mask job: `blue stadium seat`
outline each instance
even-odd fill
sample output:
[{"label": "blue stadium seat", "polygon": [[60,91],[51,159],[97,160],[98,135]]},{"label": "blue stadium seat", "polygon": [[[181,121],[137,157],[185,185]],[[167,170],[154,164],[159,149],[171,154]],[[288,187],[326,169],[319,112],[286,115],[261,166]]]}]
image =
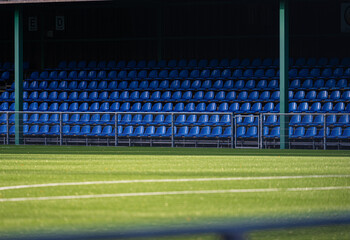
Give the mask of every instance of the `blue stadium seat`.
[{"label": "blue stadium seat", "polygon": [[28,133],[27,131],[26,133],[24,130],[23,128],[23,134],[26,135],[37,135],[39,130],[39,125],[32,125],[29,129]]},{"label": "blue stadium seat", "polygon": [[259,113],[262,109],[262,104],[261,102],[257,102],[253,104],[250,110],[247,111],[247,113]]},{"label": "blue stadium seat", "polygon": [[79,110],[79,104],[76,102],[72,103],[69,105],[69,107],[67,111],[70,112],[75,112]]},{"label": "blue stadium seat", "polygon": [[131,123],[132,119],[132,115],[130,114],[126,114],[122,115],[122,116],[120,121],[117,122],[122,125],[127,125]]},{"label": "blue stadium seat", "polygon": [[268,90],[277,90],[279,88],[279,84],[277,80],[271,80],[268,84],[267,88],[265,89]]},{"label": "blue stadium seat", "polygon": [[350,126],[350,117],[347,113],[346,115],[341,115],[339,119],[334,125],[337,126]]},{"label": "blue stadium seat", "polygon": [[173,111],[176,112],[183,112],[184,110],[184,103],[180,102],[182,103],[177,103],[175,106]]},{"label": "blue stadium seat", "polygon": [[66,92],[61,92],[58,96],[57,101],[62,102],[67,100],[68,98],[68,93]]},{"label": "blue stadium seat", "polygon": [[83,113],[80,117],[79,121],[75,123],[78,124],[88,124],[90,121],[90,114],[88,113],[84,114]]},{"label": "blue stadium seat", "polygon": [[220,123],[220,119],[219,115],[215,114],[216,115],[211,115],[207,123],[209,125],[218,125],[219,121]]},{"label": "blue stadium seat", "polygon": [[[321,103],[319,102],[315,102],[311,105],[310,109],[305,111],[305,112],[310,113],[314,113],[323,111],[322,110]],[[326,108],[325,110],[327,110]]]},{"label": "blue stadium seat", "polygon": [[232,128],[230,127],[226,127],[228,128],[225,128],[224,132],[219,137],[223,138],[227,138],[231,137],[232,132],[231,134]]},{"label": "blue stadium seat", "polygon": [[160,91],[156,91],[152,93],[150,100],[153,101],[159,101],[161,98],[161,92]]},{"label": "blue stadium seat", "polygon": [[167,102],[169,103],[165,103],[165,105],[163,107],[162,111],[165,112],[169,112],[173,111],[173,103],[171,102]]},{"label": "blue stadium seat", "polygon": [[104,136],[110,136],[114,135],[113,129],[112,126],[105,126],[102,130],[101,134],[99,135]]},{"label": "blue stadium seat", "polygon": [[183,124],[186,125],[192,125],[196,123],[197,119],[197,115],[188,115],[187,119],[186,120]]},{"label": "blue stadium seat", "polygon": [[277,125],[277,115],[268,115],[266,119],[263,123],[263,125],[270,126]]},{"label": "blue stadium seat", "polygon": [[133,137],[139,137],[143,135],[144,133],[144,126],[138,126],[134,129],[133,133],[128,134],[128,136]]},{"label": "blue stadium seat", "polygon": [[265,113],[272,112],[274,109],[274,104],[273,102],[269,102],[265,104],[262,110],[260,110],[261,113]]},{"label": "blue stadium seat", "polygon": [[344,91],[341,97],[341,100],[346,101],[350,101],[350,91]]},{"label": "blue stadium seat", "polygon": [[326,122],[327,126],[331,126],[335,124],[336,124],[337,120],[337,116],[335,115],[327,115],[326,120]]},{"label": "blue stadium seat", "polygon": [[226,81],[225,82],[223,88],[223,89],[228,91],[232,89],[234,86],[234,81],[232,80],[228,80]]},{"label": "blue stadium seat", "polygon": [[257,138],[258,136],[258,131],[256,126],[252,126],[254,127],[249,127],[245,135],[245,138]]},{"label": "blue stadium seat", "polygon": [[85,81],[80,81],[78,86],[77,89],[81,90],[85,90],[87,87],[87,82]]},{"label": "blue stadium seat", "polygon": [[180,127],[178,131],[175,135],[175,137],[186,137],[189,131],[189,127],[187,126],[183,126],[181,127]]},{"label": "blue stadium seat", "polygon": [[39,114],[35,113],[33,114],[31,114],[31,115],[27,121],[25,122],[30,124],[37,123],[39,119]]},{"label": "blue stadium seat", "polygon": [[303,116],[301,122],[297,125],[304,126],[308,126],[312,125],[313,121],[313,115],[305,115]]},{"label": "blue stadium seat", "polygon": [[202,91],[197,91],[193,97],[193,99],[191,100],[198,102],[203,101],[204,97],[204,92]]},{"label": "blue stadium seat", "polygon": [[99,110],[101,112],[108,112],[109,110],[109,103],[107,102],[103,102],[100,107]]},{"label": "blue stadium seat", "polygon": [[130,111],[130,103],[129,102],[125,102],[121,105],[120,110],[122,112],[126,112]]},{"label": "blue stadium seat", "polygon": [[133,112],[137,112],[141,111],[141,103],[139,102],[135,102],[137,103],[133,103],[133,105],[131,107],[130,111]]},{"label": "blue stadium seat", "polygon": [[193,95],[192,91],[188,91],[184,92],[181,99],[179,100],[184,101],[188,101],[192,99],[192,95]]},{"label": "blue stadium seat", "polygon": [[163,92],[163,93],[161,97],[161,100],[164,101],[170,101],[171,97],[171,91],[167,91]]},{"label": "blue stadium seat", "polygon": [[145,80],[141,81],[141,82],[136,90],[144,90],[148,89],[149,83],[147,80]]},{"label": "blue stadium seat", "polygon": [[228,103],[224,102],[225,103],[221,103],[218,108],[218,111],[221,112],[227,112],[229,110],[229,106]]},{"label": "blue stadium seat", "polygon": [[201,84],[201,80],[197,80],[193,81],[189,90],[198,90],[201,86],[202,82]]},{"label": "blue stadium seat", "polygon": [[311,124],[311,125],[316,126],[323,126],[324,124],[324,115],[316,115]]},{"label": "blue stadium seat", "polygon": [[308,111],[309,107],[309,106],[308,102],[304,102],[300,103],[296,110],[292,111],[291,110],[291,109],[288,110],[291,112],[299,113]]},{"label": "blue stadium seat", "polygon": [[103,124],[108,124],[113,122],[110,122],[111,120],[110,114],[103,114],[101,117],[100,122],[98,123]]},{"label": "blue stadium seat", "polygon": [[249,116],[242,116],[243,120],[241,123],[241,125],[254,125],[255,119],[256,118],[252,115],[247,115]]},{"label": "blue stadium seat", "polygon": [[243,101],[247,101],[248,97],[248,92],[247,91],[243,91],[239,93],[237,97],[237,101],[241,101],[239,102]]},{"label": "blue stadium seat", "polygon": [[137,101],[140,97],[140,95],[138,91],[132,91],[129,97],[130,98],[126,100],[129,101],[133,101],[131,102]]},{"label": "blue stadium seat", "polygon": [[296,79],[292,81],[289,87],[291,89],[300,89],[301,87],[301,81],[298,79]]},{"label": "blue stadium seat", "polygon": [[240,106],[238,102],[234,102],[236,103],[232,103],[229,108],[229,112],[237,113],[235,112],[239,111],[240,107]]},{"label": "blue stadium seat", "polygon": [[300,137],[304,138],[314,138],[317,134],[317,128],[315,127],[309,127],[306,131],[305,135]]},{"label": "blue stadium seat", "polygon": [[90,119],[89,124],[90,124],[94,125],[99,124],[101,118],[100,114],[93,114]]},{"label": "blue stadium seat", "polygon": [[339,90],[335,90],[333,91],[332,91],[328,99],[325,99],[325,101],[334,101],[332,102],[340,101],[341,99],[341,94]]},{"label": "blue stadium seat", "polygon": [[206,108],[206,111],[209,112],[213,112],[217,110],[217,106],[215,102],[212,102],[208,104]]},{"label": "blue stadium seat", "polygon": [[72,114],[69,119],[70,120],[66,121],[66,123],[71,124],[75,124],[79,123],[80,119],[80,114]]},{"label": "blue stadium seat", "polygon": [[190,80],[184,80],[181,84],[180,88],[178,89],[181,90],[189,90],[191,86],[191,84]]},{"label": "blue stadium seat", "polygon": [[206,106],[206,104],[202,102],[202,103],[197,104],[195,111],[198,112],[205,112]]},{"label": "blue stadium seat", "polygon": [[81,103],[79,106],[79,107],[78,111],[81,112],[85,112],[89,110],[89,106],[88,103],[84,102],[86,103]]},{"label": "blue stadium seat", "polygon": [[[320,110],[316,110],[315,112],[325,113],[333,111],[333,102],[326,102],[326,104],[325,102]],[[316,104],[315,102],[314,104]]]},{"label": "blue stadium seat", "polygon": [[246,102],[244,103],[243,103],[238,111],[235,112],[238,113],[248,113],[248,110],[249,112],[251,108],[251,104],[250,102]]},{"label": "blue stadium seat", "polygon": [[224,82],[221,80],[216,80],[214,83],[212,88],[216,90],[219,90],[223,88]]},{"label": "blue stadium seat", "polygon": [[163,123],[165,119],[164,115],[162,114],[158,114],[160,115],[156,115],[153,122],[151,123],[154,125],[159,125],[163,124]]},{"label": "blue stadium seat", "polygon": [[115,91],[117,89],[118,85],[117,81],[111,81],[111,83],[110,81],[106,90],[113,91]]},{"label": "blue stadium seat", "polygon": [[120,93],[119,98],[118,100],[121,101],[128,101],[130,97],[129,91],[124,91]]},{"label": "blue stadium seat", "polygon": [[106,91],[102,91],[104,92],[100,92],[97,99],[98,101],[103,102],[107,101],[108,97],[108,92]]},{"label": "blue stadium seat", "polygon": [[236,92],[235,91],[231,91],[227,93],[226,96],[225,101],[235,101],[236,99]]},{"label": "blue stadium seat", "polygon": [[244,89],[245,84],[244,80],[238,80],[235,82],[235,86],[234,84],[233,90],[240,90]]},{"label": "blue stadium seat", "polygon": [[142,111],[145,112],[150,112],[148,111],[157,112],[161,112],[162,110],[162,103],[155,103],[152,107],[152,104],[150,103],[145,103],[143,106]]},{"label": "blue stadium seat", "polygon": [[248,101],[252,102],[252,103],[257,101],[259,97],[259,92],[257,91],[253,91],[249,93],[248,97]]},{"label": "blue stadium seat", "polygon": [[145,125],[152,124],[153,120],[153,115],[152,114],[148,114],[144,116],[142,120],[142,124]]},{"label": "blue stadium seat", "polygon": [[176,117],[174,123],[174,124],[179,125],[183,125],[185,123],[186,119],[186,115],[182,114],[177,116]]},{"label": "blue stadium seat", "polygon": [[122,81],[118,84],[118,88],[116,89],[121,90],[127,90],[128,88],[128,83],[130,82],[126,81]]},{"label": "blue stadium seat", "polygon": [[255,88],[253,89],[256,90],[261,90],[259,91],[264,90],[267,88],[267,81],[265,80],[260,80],[257,84]]},{"label": "blue stadium seat", "polygon": [[320,91],[317,95],[317,97],[313,100],[316,101],[324,101],[328,99],[328,91],[324,90],[322,91]]},{"label": "blue stadium seat", "polygon": [[303,127],[297,127],[294,132],[291,133],[289,137],[292,138],[299,138],[304,137],[305,133],[305,128]]},{"label": "blue stadium seat", "polygon": [[330,133],[327,137],[327,138],[332,139],[337,139],[341,137],[342,135],[342,128],[340,127],[336,127],[332,129]]},{"label": "blue stadium seat", "polygon": [[292,115],[291,119],[289,124],[292,126],[296,125],[300,125],[302,117],[301,119],[301,115]]},{"label": "blue stadium seat", "polygon": [[111,103],[113,104],[111,105],[109,110],[112,112],[118,112],[120,109],[120,103],[118,102],[113,102],[115,103]]},{"label": "blue stadium seat", "polygon": [[166,128],[165,126],[161,126],[157,128],[155,132],[152,136],[153,137],[161,137],[165,135],[166,133]]},{"label": "blue stadium seat", "polygon": [[344,111],[342,112],[346,113],[349,113],[350,111],[350,103],[348,103]]},{"label": "blue stadium seat", "polygon": [[239,128],[238,126],[236,133],[236,137],[239,138],[245,137],[246,133],[246,127],[244,126],[240,126]]},{"label": "blue stadium seat", "polygon": [[185,107],[184,111],[187,112],[191,112],[195,111],[195,104],[193,103],[188,103]]},{"label": "blue stadium seat", "polygon": [[129,86],[124,89],[126,90],[134,90],[138,89],[139,83],[139,81],[135,81],[135,80],[131,82],[130,82]]},{"label": "blue stadium seat", "polygon": [[173,96],[169,99],[174,102],[175,102],[180,100],[182,96],[182,92],[180,91],[176,91],[171,95]]},{"label": "blue stadium seat", "polygon": [[200,133],[196,136],[200,138],[207,137],[210,135],[211,131],[211,127],[207,126],[203,127],[200,129]]}]

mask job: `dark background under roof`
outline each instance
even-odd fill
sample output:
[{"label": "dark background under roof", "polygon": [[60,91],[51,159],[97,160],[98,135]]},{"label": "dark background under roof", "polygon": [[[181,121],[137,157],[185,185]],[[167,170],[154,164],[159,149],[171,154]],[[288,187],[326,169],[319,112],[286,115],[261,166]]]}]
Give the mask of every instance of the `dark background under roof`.
[{"label": "dark background under roof", "polygon": [[[43,56],[47,67],[57,64],[61,60],[112,60],[149,59],[233,58],[278,57],[279,49],[279,13],[278,8],[280,3],[276,0],[260,1],[117,1],[100,3],[27,5],[23,6],[24,14],[24,56],[25,60],[33,63],[35,67],[39,67]],[[291,2],[290,14],[291,36],[290,40],[292,57],[296,57],[349,56],[349,35],[340,32],[340,1],[332,1],[295,1]],[[13,60],[13,7],[3,4],[0,8],[0,30],[1,52],[0,61]],[[28,32],[28,19],[31,15],[38,17],[38,31]],[[55,31],[55,16],[65,16],[65,31]],[[48,35],[48,31],[52,31],[53,36]]]}]

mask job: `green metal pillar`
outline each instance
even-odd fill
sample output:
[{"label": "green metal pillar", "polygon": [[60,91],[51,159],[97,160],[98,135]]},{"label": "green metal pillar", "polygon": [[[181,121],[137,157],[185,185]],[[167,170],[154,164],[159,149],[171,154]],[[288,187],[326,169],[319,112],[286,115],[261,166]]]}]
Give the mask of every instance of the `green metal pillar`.
[{"label": "green metal pillar", "polygon": [[280,0],[280,9],[279,7],[280,17],[280,114],[281,112],[280,119],[280,149],[288,149],[289,127],[289,118],[285,114],[289,112],[289,102],[288,97],[289,79],[288,75],[289,61],[289,11],[288,0]]},{"label": "green metal pillar", "polygon": [[14,52],[15,56],[14,57],[15,67],[14,71],[15,75],[15,112],[16,110],[15,119],[15,144],[18,145],[22,143],[23,139],[22,114],[17,112],[23,111],[23,29],[22,8],[16,8],[14,12]]}]

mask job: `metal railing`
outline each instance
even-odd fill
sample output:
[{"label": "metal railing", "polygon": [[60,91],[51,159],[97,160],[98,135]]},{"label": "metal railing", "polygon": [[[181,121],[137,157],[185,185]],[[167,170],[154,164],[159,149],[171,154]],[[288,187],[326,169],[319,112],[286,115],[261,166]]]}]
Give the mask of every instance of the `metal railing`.
[{"label": "metal railing", "polygon": [[[276,121],[272,124],[267,121],[270,116],[274,116],[278,120],[282,114],[276,113],[244,114],[235,114],[231,112],[46,112],[30,112],[0,112],[0,116],[7,116],[0,119],[0,141],[4,144],[10,144],[14,143],[14,129],[15,122],[13,117],[17,114],[22,120],[21,130],[28,130],[29,126],[36,125],[42,126],[49,124],[50,128],[54,125],[59,125],[59,130],[54,133],[47,132],[42,134],[30,133],[25,133],[22,139],[24,144],[55,144],[59,145],[78,144],[82,144],[91,145],[95,144],[108,145],[129,145],[127,146],[142,144],[152,146],[155,144],[174,147],[179,146],[210,146],[234,148],[279,148],[279,134],[272,136],[269,134],[274,127],[280,127],[280,122]],[[284,114],[290,118],[286,125],[291,132],[288,145],[292,148],[303,148],[311,146],[314,149],[326,149],[330,148],[343,149],[350,149],[350,137],[345,136],[331,136],[330,132],[336,127],[342,126],[342,130],[348,128],[350,132],[350,124],[346,124],[342,125],[335,121],[339,120],[341,116],[349,115],[349,113],[291,113],[289,114]],[[99,125],[102,127],[111,126],[114,131],[109,134],[105,134],[99,133],[94,136],[89,133],[85,134],[70,134],[71,129],[65,132],[66,125],[73,126],[75,125],[82,126],[88,125],[93,127]],[[130,134],[125,135],[119,130],[128,126],[160,127],[163,125],[169,134],[159,135]],[[218,126],[223,134],[188,135],[187,132],[181,135],[176,130],[187,126],[187,131],[196,126],[201,130],[205,127],[208,127],[210,131]],[[133,123],[132,118],[136,115],[146,116],[151,114],[153,119],[158,115],[164,115],[164,121],[156,124],[151,122],[143,122]],[[294,135],[294,130],[299,127],[309,128],[312,127],[317,131],[317,136],[311,134],[307,138],[303,136],[299,137]],[[308,116],[314,119],[319,118],[323,120],[318,123],[312,123],[302,122],[295,124],[289,121],[295,116],[301,118]],[[91,123],[90,119],[90,115],[109,115],[111,120],[103,122],[99,120]],[[190,115],[196,116],[197,122],[178,122],[177,118],[184,114],[186,121]],[[89,115],[89,121],[69,121],[73,114],[78,115],[79,119],[84,115]],[[45,114],[50,117],[54,114],[59,117],[54,121],[40,121],[40,117]],[[218,120],[226,117],[225,122],[209,121],[215,114]],[[124,121],[123,118],[127,114],[131,116],[129,119]],[[37,118],[32,121],[30,118],[37,113]],[[207,116],[205,121],[200,120],[200,116]],[[228,130],[224,134],[223,130]]]}]

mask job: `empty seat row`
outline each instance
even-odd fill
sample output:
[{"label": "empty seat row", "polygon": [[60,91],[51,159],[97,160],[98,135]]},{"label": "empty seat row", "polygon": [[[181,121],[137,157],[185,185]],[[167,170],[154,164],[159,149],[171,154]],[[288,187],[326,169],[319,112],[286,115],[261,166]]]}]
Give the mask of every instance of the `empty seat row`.
[{"label": "empty seat row", "polygon": [[[315,127],[311,127],[307,128],[303,127],[298,127],[294,129],[293,127],[289,127],[289,138],[292,139],[321,139],[325,137],[328,139],[349,139],[350,137],[350,127],[345,128],[339,127],[335,127],[331,129],[327,126],[326,130],[323,128],[319,129]],[[280,127],[275,127],[270,130],[266,127],[267,128],[263,128],[263,137],[268,138],[279,138],[280,136]]]},{"label": "empty seat row", "polygon": [[[125,81],[157,80],[215,80],[258,79],[256,80],[263,79],[269,80],[274,79],[279,79],[279,70],[271,69],[266,70],[262,69],[255,70],[251,69],[236,69],[231,71],[230,69],[218,70],[194,70],[190,71],[186,70],[153,70],[148,72],[145,70],[138,71],[134,70],[129,71],[123,70],[118,72],[116,71],[69,71],[71,72],[63,71],[46,71],[40,72],[36,71],[32,72],[25,80],[32,81],[84,81],[82,80],[91,81],[95,80],[100,81],[104,80],[109,81],[117,80],[120,81],[127,80]],[[316,68],[310,71],[307,69],[289,69],[289,78],[294,79],[298,78],[305,79],[319,79],[325,80],[334,78],[337,79],[350,77],[350,68],[345,69],[341,68],[337,68],[333,71],[330,67],[323,70]]]},{"label": "empty seat row", "polygon": [[[141,90],[145,91],[170,90],[212,90],[217,91],[221,90],[252,91],[256,90],[260,91],[269,90],[276,90],[279,88],[279,84],[277,80],[265,81],[267,80],[261,80],[257,82],[254,80],[247,80],[249,81],[240,80],[236,81],[230,80],[225,81],[221,80],[214,81],[208,80],[203,81],[199,80],[192,81],[188,80],[182,81],[178,80],[170,81],[166,80],[160,81],[157,80],[151,81],[146,80],[141,82],[135,81],[130,82],[124,81],[120,82],[114,81],[110,82],[104,81],[99,82],[95,81],[90,82],[84,81],[73,81],[68,83],[67,81],[54,81],[49,83],[46,81],[41,82],[35,81],[29,83],[25,80],[23,89],[30,91],[104,91],[127,90],[139,91]],[[331,79],[325,83],[333,83],[326,86],[325,88],[320,85],[314,88],[312,80],[305,80],[302,88],[300,85],[300,80],[292,80],[290,88],[292,90],[324,90],[328,91],[333,90],[345,90],[350,89],[347,79],[342,79],[338,81]],[[7,90],[12,91],[14,90],[14,84]]]},{"label": "empty seat row", "polygon": [[[290,126],[323,126],[325,123],[325,116],[323,115],[293,115],[288,118],[290,118],[289,123]],[[329,125],[336,126],[350,126],[350,114],[345,114],[347,115],[327,115],[326,118],[326,125],[329,126]],[[278,125],[280,124],[280,120],[278,116],[276,115],[267,115],[263,120],[263,125],[265,126]],[[237,121],[238,125],[241,120],[241,119],[236,117]],[[250,117],[246,117],[244,118],[248,118]]]},{"label": "empty seat row", "polygon": [[[118,101],[111,104],[108,102],[103,102],[101,105],[99,102],[95,102],[90,105],[86,101],[80,104],[76,102],[70,104],[66,102],[60,104],[58,103],[51,103],[50,105],[46,102],[41,103],[35,102],[32,103],[24,102],[23,111],[49,111],[72,112],[109,112],[107,111],[116,112],[197,112],[222,112],[245,113],[267,113],[265,112],[277,113],[280,111],[280,107],[279,103],[275,104],[272,102],[265,103],[264,105],[260,102],[253,103],[247,102],[241,103],[235,102],[229,105],[226,101],[220,104],[213,102],[207,104],[203,102],[196,104],[192,102],[188,103],[181,102],[177,103],[168,102],[163,104],[159,102],[153,104],[149,102],[145,103],[135,102],[131,104],[130,102],[125,102],[121,104]],[[289,103],[289,112],[294,113],[350,113],[350,103],[339,102],[334,105],[333,102],[327,102],[322,105],[320,102],[315,102],[311,104],[307,102],[303,102],[298,105],[296,102]],[[9,107],[9,102],[5,102],[0,105],[0,111],[15,111],[15,106],[13,102]]]},{"label": "empty seat row", "polygon": [[[41,81],[46,80],[50,81],[59,80],[73,81],[76,80],[80,81],[85,80],[90,81],[95,80],[99,81],[104,80],[125,80],[129,81],[134,80],[174,80],[176,79],[183,80],[187,79],[192,80],[200,79],[198,80],[207,79],[215,80],[218,79],[245,79],[249,78],[254,79],[270,79],[278,77],[279,72],[274,69],[268,69],[266,70],[262,69],[254,70],[250,69],[244,70],[240,69],[232,70],[228,69],[220,70],[217,69],[213,70],[185,70],[153,70],[149,71],[143,70],[138,71],[134,70],[129,71],[125,70],[117,71],[113,70],[108,72],[103,70],[101,71],[49,71],[41,71],[43,72],[35,71],[33,72],[25,79],[29,81]],[[348,76],[348,72],[350,73],[350,68],[349,71],[346,70],[342,76]],[[338,73],[337,77],[341,77]],[[333,72],[329,75],[332,76]]]},{"label": "empty seat row", "polygon": [[[208,114],[200,115],[186,115],[183,114],[174,116],[174,125],[231,125],[231,115],[206,115]],[[173,116],[161,114],[158,115],[150,114],[143,115],[139,114],[131,115],[133,114],[119,114],[117,123],[121,125],[152,125],[171,124]],[[62,114],[62,123],[67,124],[115,124],[116,115],[106,114]],[[26,113],[22,115],[23,122],[27,124],[56,124],[60,122],[60,116],[57,114],[49,114],[45,113],[41,114],[35,113],[30,115]],[[6,114],[2,114],[0,117],[0,123],[6,125],[7,121],[11,124],[15,124],[15,113],[8,116],[8,120]],[[243,125],[245,122],[249,122],[244,120]]]},{"label": "empty seat row", "polygon": [[[75,69],[82,70],[99,69],[97,70],[108,69],[181,69],[202,69],[206,68],[210,69],[219,68],[235,68],[239,67],[246,68],[257,68],[261,67],[264,68],[273,67],[277,68],[279,65],[279,59],[266,58],[262,59],[258,58],[252,59],[244,58],[246,59],[231,59],[233,60],[225,59],[213,59],[209,60],[205,59],[198,60],[194,59],[189,60],[183,59],[179,60],[173,59],[168,61],[164,60],[157,61],[153,60],[148,61],[142,60],[138,61],[134,60],[127,61],[123,60],[117,61],[113,60],[109,61],[88,61],[84,60],[78,61],[60,61],[56,69],[63,70],[70,70]],[[335,57],[333,58],[328,58],[324,57],[319,59],[313,58],[298,58],[294,61],[290,58],[290,65],[296,67],[323,67],[346,66],[350,66],[350,59],[346,58],[340,59]]]},{"label": "empty seat row", "polygon": [[[95,91],[95,90],[102,91],[125,90],[199,90],[276,90],[279,88],[279,84],[277,80],[273,80],[269,81],[265,80],[261,80],[257,82],[254,80],[247,80],[249,81],[239,80],[236,81],[230,80],[225,81],[221,80],[211,81],[213,80],[193,80],[195,81],[186,80],[182,81],[178,80],[171,81],[167,80],[160,81],[156,80],[151,81],[145,80],[140,82],[138,81],[120,81],[122,82],[114,81],[110,82],[104,81],[99,82],[95,81],[88,82],[86,81],[74,81],[70,82],[64,81],[51,81],[53,82],[44,81],[40,82],[36,81],[29,83],[28,81],[24,81],[23,89],[33,91],[37,90],[46,91],[82,91],[86,90]],[[331,89],[348,89],[347,85],[339,88],[335,87]],[[14,90],[14,84],[8,89],[9,90]],[[347,84],[346,80],[343,84]]]},{"label": "empty seat row", "polygon": [[[75,102],[79,101],[92,102],[90,101],[99,102],[128,101],[132,102],[139,101],[153,101],[186,102],[190,101],[199,102],[226,102],[224,101],[231,102],[237,101],[242,102],[271,102],[280,100],[280,95],[279,91],[262,91],[264,92],[254,91],[250,92],[244,91],[239,92],[233,91],[228,92],[224,91],[215,92],[213,91],[185,91],[187,92],[177,91],[173,92],[169,91],[154,91],[156,92],[145,91],[141,92],[137,91],[115,91],[109,94],[107,91],[101,92],[94,91],[90,93],[86,91],[80,92],[59,92],[55,91],[51,92],[43,91],[44,92],[32,91],[28,96],[28,91],[24,91],[23,96],[24,101],[33,102]],[[295,93],[293,91],[289,91],[289,101],[302,102],[314,102],[318,101],[323,102],[346,102],[350,101],[350,90],[344,91],[342,94],[340,90],[335,90],[329,93],[326,89],[318,92],[313,90],[308,92],[302,90]],[[0,102],[10,102],[15,100],[15,93],[3,92],[0,96]]]},{"label": "empty seat row", "polygon": [[[115,128],[111,126],[105,126],[97,125],[93,126],[87,125],[82,126],[78,125],[64,125],[62,128],[62,136],[69,136],[102,137],[119,135],[117,137],[169,137],[172,135],[172,128],[163,126],[158,127],[152,126],[139,126],[135,127],[131,126],[118,126],[118,132],[115,134]],[[223,128],[220,126],[212,128],[208,126],[204,127],[195,126],[191,128],[185,126],[178,128],[174,126],[174,137],[193,137],[198,138],[205,137],[226,138],[232,136],[231,127]],[[23,125],[23,134],[26,136],[60,136],[60,125],[49,126],[51,125]],[[6,134],[7,130],[6,126],[2,125],[0,127],[0,135]],[[13,125],[9,130],[10,135],[15,135],[15,128]]]},{"label": "empty seat row", "polygon": [[[185,126],[172,128],[164,126],[157,127],[153,126],[125,126],[127,127],[118,126],[118,131],[116,134],[114,127],[97,125],[93,126],[87,125],[79,126],[81,125],[64,125],[62,128],[62,136],[83,136],[87,137],[91,136],[102,137],[119,135],[117,137],[170,137],[174,128],[174,137],[201,138],[228,138],[234,135],[239,139],[242,138],[259,138],[258,128],[255,126],[248,128],[244,126],[238,127],[236,133],[233,133],[231,127],[224,128],[220,126],[213,127],[207,126],[203,127],[195,126],[191,127]],[[345,128],[335,127],[331,129],[328,126],[325,131],[324,128],[319,129],[315,127],[310,127],[306,129],[305,127],[299,127],[295,129],[291,127],[289,129],[289,137],[292,139],[321,139],[325,137],[328,139],[350,139],[350,127]],[[56,136],[60,135],[60,125],[31,125],[33,126],[23,125],[23,135],[42,136]],[[280,127],[275,127],[271,129],[264,127],[263,130],[263,137],[267,139],[280,137]],[[0,135],[7,134],[7,126],[1,124],[0,129]],[[11,126],[9,130],[9,135],[14,135],[15,131],[15,126]]]}]

